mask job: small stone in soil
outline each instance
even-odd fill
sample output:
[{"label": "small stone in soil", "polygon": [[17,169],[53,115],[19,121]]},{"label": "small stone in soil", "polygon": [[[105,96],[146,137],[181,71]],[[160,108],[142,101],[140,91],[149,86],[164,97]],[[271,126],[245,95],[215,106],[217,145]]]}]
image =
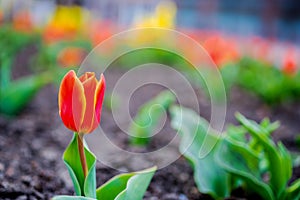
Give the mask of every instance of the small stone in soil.
[{"label": "small stone in soil", "polygon": [[174,193],[171,193],[163,195],[163,199],[168,200],[178,200],[178,195]]},{"label": "small stone in soil", "polygon": [[179,200],[187,200],[189,199],[185,196],[187,195],[182,194],[179,195]]},{"label": "small stone in soil", "polygon": [[25,195],[21,195],[23,196],[19,196],[16,200],[27,200],[27,196]]}]

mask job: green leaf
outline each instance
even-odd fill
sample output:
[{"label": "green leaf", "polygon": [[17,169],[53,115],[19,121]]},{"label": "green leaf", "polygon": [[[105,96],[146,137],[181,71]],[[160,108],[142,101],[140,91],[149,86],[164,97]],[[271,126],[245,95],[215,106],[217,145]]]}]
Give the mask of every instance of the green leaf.
[{"label": "green leaf", "polygon": [[237,141],[246,143],[247,142],[246,137],[247,130],[243,127],[241,126],[229,125],[228,127],[227,125],[226,133],[227,131],[227,136]]},{"label": "green leaf", "polygon": [[151,135],[154,131],[164,114],[171,104],[175,102],[176,98],[172,92],[168,91],[163,91],[157,96],[146,103],[140,107],[137,114],[134,119],[134,122],[130,125],[129,130],[131,134],[130,140],[131,144],[136,145],[145,145],[149,143]]},{"label": "green leaf", "polygon": [[297,179],[296,181],[292,183],[290,187],[289,186],[286,192],[285,200],[296,200],[300,199],[300,179]]},{"label": "green leaf", "polygon": [[[258,129],[262,129],[265,130],[261,133],[264,134],[269,138],[271,136],[272,132],[276,130],[280,125],[280,123],[278,122],[270,123],[270,120],[268,118],[264,118],[261,122],[259,126],[258,124],[256,125],[261,127]],[[262,152],[264,147],[259,141],[256,137],[251,137],[249,144],[251,148],[257,152],[257,153],[261,153]]]},{"label": "green leaf", "polygon": [[295,84],[289,84],[289,78],[285,77],[283,73],[277,67],[266,65],[268,64],[248,58],[244,58],[240,63],[239,72],[237,77],[239,85],[255,93],[260,97],[266,102],[270,104],[277,104],[283,101],[295,97],[292,90]]},{"label": "green leaf", "polygon": [[147,188],[157,168],[156,167],[152,167],[152,168],[137,172],[121,174],[114,177],[110,180],[97,189],[97,199],[100,200],[142,200],[142,199]]},{"label": "green leaf", "polygon": [[230,173],[240,178],[245,181],[246,185],[250,190],[259,194],[266,199],[274,200],[274,196],[272,191],[268,184],[264,183],[260,173],[259,166],[259,157],[253,152],[243,144],[239,144],[234,140],[227,138],[222,143],[220,150],[217,152],[216,157],[219,166],[221,166],[225,169]]},{"label": "green leaf", "polygon": [[238,75],[239,67],[234,64],[226,64],[226,65],[220,68],[220,72],[223,80],[226,91],[227,92],[229,92],[231,88],[236,82],[236,80]]},{"label": "green leaf", "polygon": [[97,199],[87,197],[77,196],[72,196],[62,195],[60,196],[56,196],[51,199],[54,200],[95,200]]},{"label": "green leaf", "polygon": [[8,84],[9,85],[3,88],[0,88],[0,113],[3,113],[9,115],[14,115],[21,111],[30,101],[38,91],[52,80],[51,74],[47,73],[43,73],[43,74],[28,76],[17,80]]},{"label": "green leaf", "polygon": [[278,149],[277,147],[269,136],[268,130],[262,127],[255,122],[247,119],[241,114],[237,113],[236,116],[237,120],[242,124],[257,141],[261,145],[262,145],[269,163],[268,169],[270,172],[270,183],[273,190],[275,194],[280,195],[285,189],[287,183],[291,176],[292,162],[290,155],[281,143],[278,144]]},{"label": "green leaf", "polygon": [[[175,106],[170,109],[172,119],[171,120],[171,125],[174,129],[178,131],[181,137],[180,146],[180,152],[191,162],[194,169],[194,178],[198,188],[200,192],[209,194],[217,198],[222,198],[230,196],[230,175],[222,168],[218,164],[215,159],[215,155],[218,150],[219,146],[218,142],[219,140],[216,135],[208,131],[209,126],[208,122],[198,116],[198,114],[191,110]],[[207,156],[203,158],[199,158],[200,148],[207,147],[211,147],[211,145],[215,145]],[[212,142],[207,146],[203,144],[206,140]]]},{"label": "green leaf", "polygon": [[95,167],[96,163],[96,159],[92,152],[90,152],[85,146],[85,153],[88,169],[88,173],[86,178],[84,178],[84,176],[80,160],[80,157],[78,149],[78,141],[79,137],[77,133],[74,133],[73,139],[65,151],[63,157],[64,162],[67,167],[68,170],[71,177],[76,195],[80,196],[84,196],[94,198],[96,198],[96,172]]},{"label": "green leaf", "polygon": [[285,147],[282,143],[283,142],[278,142],[277,146],[279,147],[277,148],[280,155],[281,163],[283,168],[282,172],[281,172],[285,182],[286,182],[285,186],[286,185],[288,181],[292,176],[292,170],[293,166],[292,157],[288,150]]},{"label": "green leaf", "polygon": [[27,46],[27,45],[31,43],[35,43],[35,44],[40,41],[40,38],[38,34],[28,34],[17,31],[16,31],[10,26],[5,25],[1,25],[0,34],[1,42],[0,40],[0,45],[1,53],[7,55],[5,56],[13,57],[23,48]]},{"label": "green leaf", "polygon": [[128,173],[126,174],[121,174],[114,177],[104,184],[97,189],[97,199],[114,199],[126,188],[128,180],[135,174],[131,173]]},{"label": "green leaf", "polygon": [[270,134],[279,128],[280,124],[278,121],[271,123],[269,118],[264,118],[261,123],[260,122],[261,127],[265,128]]},{"label": "green leaf", "polygon": [[4,88],[8,86],[11,80],[11,67],[13,59],[9,56],[5,55],[7,54],[2,53],[2,56],[0,53],[0,88]]}]

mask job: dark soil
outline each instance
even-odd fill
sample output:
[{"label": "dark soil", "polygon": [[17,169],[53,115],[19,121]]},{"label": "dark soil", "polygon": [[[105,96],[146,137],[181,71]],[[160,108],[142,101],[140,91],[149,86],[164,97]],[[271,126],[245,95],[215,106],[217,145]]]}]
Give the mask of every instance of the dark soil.
[{"label": "dark soil", "polygon": [[[55,195],[64,194],[69,195],[73,194],[72,184],[67,171],[61,159],[64,150],[71,139],[72,133],[63,126],[58,114],[57,103],[57,89],[53,86],[48,86],[42,90],[25,110],[20,115],[13,119],[4,117],[0,117],[0,199],[49,199]],[[238,111],[250,118],[258,121],[265,117],[269,117],[273,120],[280,120],[282,125],[280,129],[273,135],[276,140],[282,139],[289,149],[296,150],[298,149],[293,141],[295,134],[300,132],[300,104],[281,106],[272,108],[264,104],[253,95],[249,94],[238,88],[234,88],[229,99],[226,121],[228,123],[236,123],[234,117],[234,113]],[[157,171],[147,191],[144,199],[151,200],[182,200],[211,199],[210,197],[199,193],[193,179],[193,171],[185,159],[181,157],[177,161],[166,167]],[[104,107],[102,116],[101,127],[106,130],[111,132],[112,141],[128,149],[127,141],[127,137],[123,135],[115,137],[118,133],[122,134],[112,119],[110,111]],[[138,107],[143,103],[163,89],[163,88],[155,86],[146,86],[138,90],[131,102],[130,109],[133,115],[136,113]],[[97,169],[97,179],[98,186],[120,172],[110,168],[98,162]],[[161,140],[159,136],[154,137],[147,150],[155,150],[165,144],[174,135],[174,131],[170,129],[169,124],[162,130],[170,135]],[[202,116],[209,118],[210,108],[209,103],[198,90],[199,99]],[[239,189],[232,193],[232,199],[257,199],[259,198],[244,194],[243,190]],[[116,79],[123,72],[114,69],[105,73],[108,84],[112,79]],[[293,179],[300,177],[300,167],[294,169]]]}]

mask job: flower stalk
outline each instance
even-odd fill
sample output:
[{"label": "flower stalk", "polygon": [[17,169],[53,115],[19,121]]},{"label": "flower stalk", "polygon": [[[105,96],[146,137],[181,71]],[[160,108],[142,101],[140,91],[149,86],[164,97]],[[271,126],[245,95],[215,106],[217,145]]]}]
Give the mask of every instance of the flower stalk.
[{"label": "flower stalk", "polygon": [[78,133],[78,147],[80,158],[82,168],[84,176],[85,179],[88,173],[88,169],[86,159],[84,147],[83,140],[83,134]]}]

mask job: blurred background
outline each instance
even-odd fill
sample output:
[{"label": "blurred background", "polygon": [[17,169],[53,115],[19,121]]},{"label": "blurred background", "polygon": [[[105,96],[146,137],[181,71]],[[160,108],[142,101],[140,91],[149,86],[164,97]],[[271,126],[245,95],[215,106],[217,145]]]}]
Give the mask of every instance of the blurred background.
[{"label": "blurred background", "polygon": [[[265,57],[270,57],[280,67],[283,58],[280,60],[277,55],[280,51],[281,57],[285,57],[286,49],[289,49],[289,54],[298,54],[297,46],[300,41],[300,3],[296,0],[281,0],[249,1],[243,0],[239,1],[227,0],[220,1],[216,0],[163,1],[159,0],[144,1],[128,0],[124,1],[112,0],[103,0],[99,1],[85,0],[0,0],[0,19],[3,24],[12,23],[15,29],[24,32],[35,31],[42,32],[43,38],[47,42],[59,39],[70,39],[75,33],[85,37],[93,42],[94,46],[115,33],[132,28],[143,27],[161,27],[179,30],[201,43],[213,34],[227,38],[231,38],[235,40],[237,51],[241,54],[259,54],[253,51],[265,51]],[[293,56],[296,60],[298,56]]]},{"label": "blurred background", "polygon": [[[198,29],[210,29],[222,31],[232,34],[245,36],[258,35],[270,38],[275,38],[293,42],[299,42],[300,27],[299,16],[300,3],[296,0],[269,0],[261,1],[255,0],[250,2],[245,0],[238,1],[230,0],[213,0],[209,1],[203,0],[198,1],[194,0],[184,1],[176,0],[168,7],[176,6],[174,16],[174,24],[181,28]],[[89,13],[91,17],[114,23],[114,25],[120,28],[129,28],[136,22],[154,13],[158,5],[161,1],[157,0],[145,1],[127,0],[125,1],[111,0],[94,1],[90,0],[28,0],[24,1],[18,0],[1,0],[1,10],[2,20],[9,21],[12,17],[21,12],[27,12],[30,14],[29,18],[36,27],[42,27],[46,25],[54,14],[57,5],[75,6],[79,6],[85,9]]]},{"label": "blurred background", "polygon": [[[160,0],[143,1],[129,0],[125,1],[109,0],[96,1],[88,0],[0,0],[0,44],[1,82],[0,112],[8,114],[17,114],[23,109],[39,89],[50,83],[58,84],[65,72],[71,69],[77,70],[83,60],[94,47],[115,34],[129,29],[155,27],[178,31],[185,34],[204,47],[211,59],[220,71],[228,94],[232,86],[237,85],[255,94],[268,104],[274,104],[293,101],[300,97],[299,65],[300,61],[300,51],[298,46],[300,41],[300,3],[295,0],[238,1],[226,0],[199,1],[193,0],[186,1]],[[181,60],[174,54],[187,55],[201,62],[202,56],[196,52],[185,42],[177,38],[171,38],[146,32],[137,36],[131,45],[152,42],[177,45],[178,49],[172,54],[156,50],[136,52],[117,61],[114,65],[129,68],[143,63],[156,62],[176,66],[183,70],[193,74],[190,69],[201,68],[202,64],[192,67],[186,62]],[[100,58],[127,47],[119,44],[111,44],[106,51],[101,53]]]},{"label": "blurred background", "polygon": [[[57,95],[61,78],[71,69],[78,71],[84,59],[97,45],[116,34],[129,29],[155,27],[179,31],[201,45],[207,53],[200,53],[194,50],[186,40],[163,34],[154,34],[150,30],[134,36],[132,43],[120,44],[112,42],[107,45],[105,51],[97,52],[100,60],[124,49],[131,49],[136,45],[158,43],[174,46],[175,52],[169,52],[158,49],[145,49],[130,52],[116,60],[104,73],[107,81],[107,87],[101,119],[101,126],[113,143],[129,151],[144,152],[157,150],[170,142],[175,134],[167,120],[161,132],[155,136],[150,145],[141,150],[130,147],[128,136],[122,132],[114,120],[112,114],[112,107],[125,107],[120,96],[113,97],[111,94],[115,84],[126,72],[136,66],[147,63],[159,63],[173,67],[184,74],[191,83],[196,94],[201,117],[209,119],[211,115],[211,103],[207,95],[207,87],[197,71],[206,67],[218,70],[224,82],[226,98],[219,101],[227,105],[227,110],[225,123],[237,123],[234,116],[237,111],[258,122],[265,117],[270,117],[271,121],[279,120],[282,125],[274,135],[275,140],[281,140],[291,150],[299,151],[300,87],[300,1],[296,0],[184,0],[15,0],[0,0],[0,156],[0,195],[9,198],[25,195],[39,199],[49,199],[56,194],[72,194],[71,184],[61,180],[66,179],[67,173],[60,158],[71,137],[63,126],[57,109]],[[182,159],[169,166],[174,170],[170,173],[167,168],[157,176],[164,176],[153,181],[148,197],[156,196],[160,199],[171,199],[163,196],[174,189],[177,194],[186,194],[189,199],[199,199],[201,195],[194,186],[192,171]],[[131,117],[138,116],[139,108],[166,88],[154,84],[138,88],[130,100],[129,108]],[[96,169],[103,172],[98,183],[102,183],[117,172],[107,167],[100,166]],[[167,76],[182,93],[187,102],[192,99],[175,77]],[[187,56],[201,64],[194,66],[179,55]],[[177,176],[182,171],[187,179],[177,181]],[[293,177],[298,178],[300,173],[300,163]],[[214,74],[206,73],[207,79],[214,80]],[[220,92],[220,85],[210,85]],[[208,60],[215,65],[205,66]],[[169,98],[157,98],[162,102]],[[170,182],[179,184],[173,187]],[[133,166],[139,164],[129,161]],[[157,75],[146,75],[151,78]],[[192,107],[188,102],[187,107]]]},{"label": "blurred background", "polygon": [[[61,68],[70,67],[78,67],[86,55],[98,44],[115,34],[132,28],[157,27],[177,30],[187,35],[203,46],[220,69],[226,71],[232,71],[225,74],[233,74],[229,79],[237,79],[232,76],[238,72],[234,68],[222,69],[226,65],[246,66],[251,62],[256,61],[255,65],[271,66],[278,69],[285,75],[292,75],[287,79],[295,79],[294,75],[298,72],[299,61],[300,23],[300,3],[295,0],[238,1],[228,0],[219,1],[215,0],[207,1],[191,0],[187,1],[157,0],[146,1],[128,0],[124,1],[110,0],[93,1],[89,0],[0,0],[1,59],[1,76],[3,89],[11,78],[15,79],[25,74],[20,70],[11,70],[17,72],[11,74],[9,68],[15,69],[15,67],[8,67],[18,55],[18,51],[23,48],[27,49],[27,58],[29,67],[33,73],[48,71],[57,73],[64,72]],[[279,94],[271,99],[264,93],[274,93],[273,88],[267,88],[263,91],[253,83],[249,84],[244,79],[236,81],[242,85],[253,90],[268,101],[278,101],[273,99],[282,99]],[[182,49],[186,49],[185,53],[194,54],[182,41],[175,41]],[[155,52],[156,61],[163,61],[165,56]],[[281,81],[270,85],[283,85],[286,89],[286,83],[282,83],[281,78],[273,78]],[[148,32],[141,37],[150,37],[149,42],[154,40]],[[247,73],[252,72],[253,78],[257,75],[250,67]],[[176,58],[169,57],[169,62],[176,63]],[[293,98],[296,88],[286,98]],[[143,42],[144,38],[138,38],[139,42]],[[122,48],[115,45],[114,49]],[[200,57],[198,54],[192,57]],[[277,92],[281,89],[275,88]],[[126,65],[126,62],[119,65]],[[260,68],[261,73],[264,68]]]}]

